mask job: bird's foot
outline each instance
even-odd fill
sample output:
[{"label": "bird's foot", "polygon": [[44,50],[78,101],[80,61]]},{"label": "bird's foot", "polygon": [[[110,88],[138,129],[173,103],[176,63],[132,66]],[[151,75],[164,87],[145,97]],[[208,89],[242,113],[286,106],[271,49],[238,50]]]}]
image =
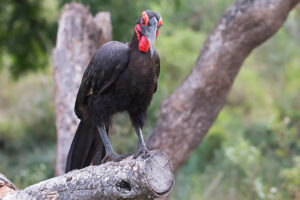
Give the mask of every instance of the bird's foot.
[{"label": "bird's foot", "polygon": [[132,155],[133,154],[128,153],[124,154],[118,154],[112,153],[114,154],[108,154],[102,159],[101,163],[104,163],[110,161],[118,162]]},{"label": "bird's foot", "polygon": [[150,152],[147,148],[146,146],[140,146],[137,152],[135,153],[133,158],[135,159],[141,156],[144,160],[145,159],[149,157],[150,156]]}]

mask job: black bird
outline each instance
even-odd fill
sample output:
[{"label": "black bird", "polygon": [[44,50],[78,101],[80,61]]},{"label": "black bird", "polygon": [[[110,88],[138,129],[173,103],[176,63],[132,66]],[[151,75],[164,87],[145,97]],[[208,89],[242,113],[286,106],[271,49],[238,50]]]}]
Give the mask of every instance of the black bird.
[{"label": "black bird", "polygon": [[146,10],[139,17],[135,26],[134,33],[131,41],[127,44],[115,41],[109,42],[100,47],[93,56],[84,73],[75,104],[75,112],[79,119],[81,120],[69,151],[66,168],[66,172],[85,167],[91,164],[97,165],[108,160],[119,161],[128,156],[128,154],[118,155],[113,150],[108,137],[112,116],[118,112],[127,111],[137,134],[139,143],[138,150],[133,157],[137,158],[138,156],[147,157],[149,151],[144,142],[141,130],[144,124],[148,106],[157,88],[157,82],[160,70],[160,62],[158,54],[155,48],[155,41],[162,23],[162,18],[158,13]]}]

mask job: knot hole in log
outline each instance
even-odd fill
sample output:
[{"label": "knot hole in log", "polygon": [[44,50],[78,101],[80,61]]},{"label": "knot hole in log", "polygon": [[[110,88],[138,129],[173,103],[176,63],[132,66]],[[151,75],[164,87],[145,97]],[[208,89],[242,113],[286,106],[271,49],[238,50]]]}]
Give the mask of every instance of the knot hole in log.
[{"label": "knot hole in log", "polygon": [[116,186],[121,189],[118,191],[126,190],[127,191],[131,191],[131,187],[130,183],[124,180],[120,180],[122,181],[118,182]]}]

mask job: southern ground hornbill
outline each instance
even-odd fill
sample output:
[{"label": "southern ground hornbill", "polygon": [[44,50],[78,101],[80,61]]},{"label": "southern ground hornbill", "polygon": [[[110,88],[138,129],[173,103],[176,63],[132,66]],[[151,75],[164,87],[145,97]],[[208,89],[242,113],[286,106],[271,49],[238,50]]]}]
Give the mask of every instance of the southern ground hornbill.
[{"label": "southern ground hornbill", "polygon": [[139,143],[138,149],[133,158],[140,156],[146,158],[149,152],[144,142],[141,130],[144,124],[148,106],[157,88],[157,81],[160,70],[160,63],[158,54],[155,49],[155,42],[159,29],[162,24],[162,19],[159,14],[151,11],[144,11],[137,21],[132,39],[127,45],[116,41],[109,42],[99,48],[93,56],[84,73],[75,104],[75,113],[81,121],[78,127],[68,154],[66,169],[67,172],[73,169],[79,169],[87,166],[91,164],[97,165],[108,160],[119,161],[128,156],[129,154],[118,155],[113,150],[108,137],[112,116],[118,112],[127,111],[137,134]]}]

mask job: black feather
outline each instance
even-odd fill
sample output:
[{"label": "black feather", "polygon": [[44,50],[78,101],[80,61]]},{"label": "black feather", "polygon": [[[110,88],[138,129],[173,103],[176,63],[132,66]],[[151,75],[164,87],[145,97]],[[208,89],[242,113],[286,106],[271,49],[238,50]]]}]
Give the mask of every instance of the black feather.
[{"label": "black feather", "polygon": [[[68,172],[74,169],[80,169],[90,165],[90,163],[94,160],[96,156],[100,156],[102,157],[97,159],[99,160],[103,160],[102,159],[105,155],[105,149],[102,141],[97,131],[96,127],[92,125],[90,120],[86,119],[81,121],[78,127],[71,145],[67,159],[67,163],[65,171]],[[97,163],[95,164],[99,164],[101,163]]]},{"label": "black feather", "polygon": [[[132,40],[127,44],[120,43],[115,41],[107,43],[98,49],[92,58],[84,73],[80,87],[76,98],[75,107],[75,113],[81,120],[80,124],[74,138],[68,157],[66,171],[85,167],[91,163],[96,164],[100,164],[101,160],[105,155],[105,150],[101,139],[97,131],[97,126],[105,126],[108,131],[112,116],[116,113],[124,111],[129,113],[133,126],[140,128],[144,125],[147,113],[147,109],[157,88],[157,83],[160,70],[160,63],[158,54],[155,50],[153,58],[150,55],[150,50],[146,53],[139,51],[137,36],[134,32]],[[156,12],[146,11],[149,17],[160,17]]]}]

